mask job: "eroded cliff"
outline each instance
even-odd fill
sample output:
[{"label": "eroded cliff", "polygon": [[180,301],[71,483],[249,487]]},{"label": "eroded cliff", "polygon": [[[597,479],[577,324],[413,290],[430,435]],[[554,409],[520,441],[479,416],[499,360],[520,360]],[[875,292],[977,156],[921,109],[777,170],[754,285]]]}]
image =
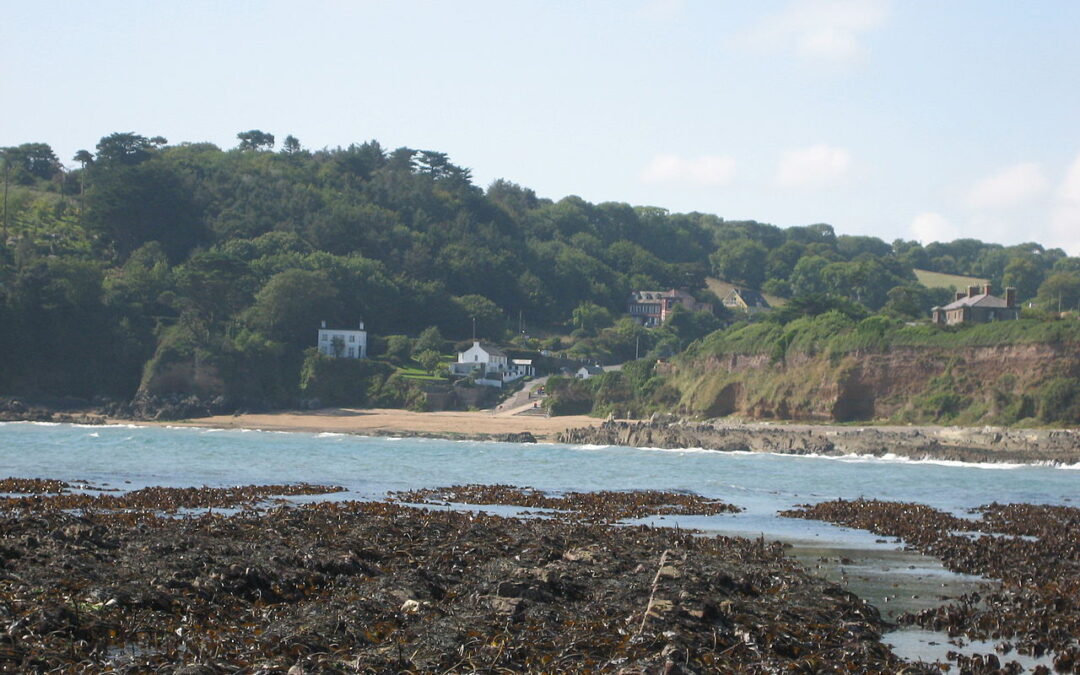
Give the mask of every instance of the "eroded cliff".
[{"label": "eroded cliff", "polygon": [[661,366],[682,393],[680,413],[709,418],[733,415],[745,418],[845,422],[863,420],[887,420],[918,423],[1011,424],[1027,419],[1070,424],[1080,423],[1080,419],[1070,419],[1080,407],[1080,354],[1076,345],[1032,343],[954,349],[935,347],[894,347],[886,350],[839,353],[795,353],[778,360],[762,354],[710,356],[679,361]]}]

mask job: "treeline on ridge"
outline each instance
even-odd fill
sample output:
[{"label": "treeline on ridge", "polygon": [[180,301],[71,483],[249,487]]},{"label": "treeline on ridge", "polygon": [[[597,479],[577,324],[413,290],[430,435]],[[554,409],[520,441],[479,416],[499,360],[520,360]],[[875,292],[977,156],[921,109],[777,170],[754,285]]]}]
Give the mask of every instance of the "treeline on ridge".
[{"label": "treeline on ridge", "polygon": [[[73,157],[80,167],[67,171],[45,142],[2,148],[4,203],[0,258],[0,394],[131,398],[152,373],[160,383],[175,369],[175,379],[196,393],[223,392],[238,405],[286,404],[299,394],[305,349],[312,346],[319,320],[349,326],[363,318],[373,335],[415,335],[432,326],[450,341],[477,336],[498,342],[517,335],[519,325],[580,357],[625,360],[637,355],[671,356],[730,319],[704,286],[708,275],[792,299],[784,321],[832,310],[916,319],[952,297],[948,290],[922,287],[912,271],[917,268],[968,274],[1018,288],[1020,297],[1071,307],[1080,302],[1080,260],[1033,243],[1010,247],[967,240],[931,245],[836,234],[828,224],[783,228],[765,224],[619,203],[593,204],[572,195],[554,202],[504,179],[482,189],[443,153],[406,148],[384,149],[376,141],[311,151],[290,135],[277,151],[274,135],[254,129],[240,134],[238,147],[226,150],[208,143],[178,143],[128,132],[112,134]],[[685,317],[658,331],[645,331],[624,316],[627,295],[634,289],[686,288],[719,307],[717,317]],[[383,402],[400,403],[405,391],[384,381]]]}]

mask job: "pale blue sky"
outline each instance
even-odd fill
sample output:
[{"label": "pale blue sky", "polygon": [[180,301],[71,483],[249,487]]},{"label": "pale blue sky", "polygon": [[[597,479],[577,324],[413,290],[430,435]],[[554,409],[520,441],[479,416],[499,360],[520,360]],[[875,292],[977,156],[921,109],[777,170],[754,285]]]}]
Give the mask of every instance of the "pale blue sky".
[{"label": "pale blue sky", "polygon": [[256,128],[318,148],[376,139],[382,144],[445,151],[484,187],[497,177],[515,181],[555,200],[572,193],[594,202],[611,200],[790,225],[829,222],[843,233],[932,241],[967,236],[1008,244],[1034,240],[1080,256],[1080,1],[872,0],[773,1],[667,0],[432,2],[111,1],[43,3],[0,0],[6,28],[0,44],[0,145],[47,141],[70,166],[73,153],[115,130],[166,136],[170,142],[209,141],[232,148],[237,132]]}]

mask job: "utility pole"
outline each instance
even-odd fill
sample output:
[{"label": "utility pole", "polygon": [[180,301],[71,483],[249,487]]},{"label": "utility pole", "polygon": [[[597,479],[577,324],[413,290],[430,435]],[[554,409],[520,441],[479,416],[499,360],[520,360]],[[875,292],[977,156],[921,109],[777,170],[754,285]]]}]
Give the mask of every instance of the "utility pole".
[{"label": "utility pole", "polygon": [[476,341],[476,318],[474,315],[472,318],[472,337],[473,341]]}]

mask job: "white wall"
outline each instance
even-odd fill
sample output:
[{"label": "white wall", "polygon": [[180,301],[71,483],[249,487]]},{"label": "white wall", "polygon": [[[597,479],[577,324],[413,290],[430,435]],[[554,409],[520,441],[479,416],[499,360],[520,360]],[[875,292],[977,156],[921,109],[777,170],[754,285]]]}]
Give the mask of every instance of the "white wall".
[{"label": "white wall", "polygon": [[[340,339],[344,348],[342,354],[342,358],[367,358],[367,331],[357,330],[331,329],[323,328],[318,330],[318,346],[320,353],[330,356],[334,356],[333,342],[335,337]],[[350,356],[350,348],[353,349]]]}]

